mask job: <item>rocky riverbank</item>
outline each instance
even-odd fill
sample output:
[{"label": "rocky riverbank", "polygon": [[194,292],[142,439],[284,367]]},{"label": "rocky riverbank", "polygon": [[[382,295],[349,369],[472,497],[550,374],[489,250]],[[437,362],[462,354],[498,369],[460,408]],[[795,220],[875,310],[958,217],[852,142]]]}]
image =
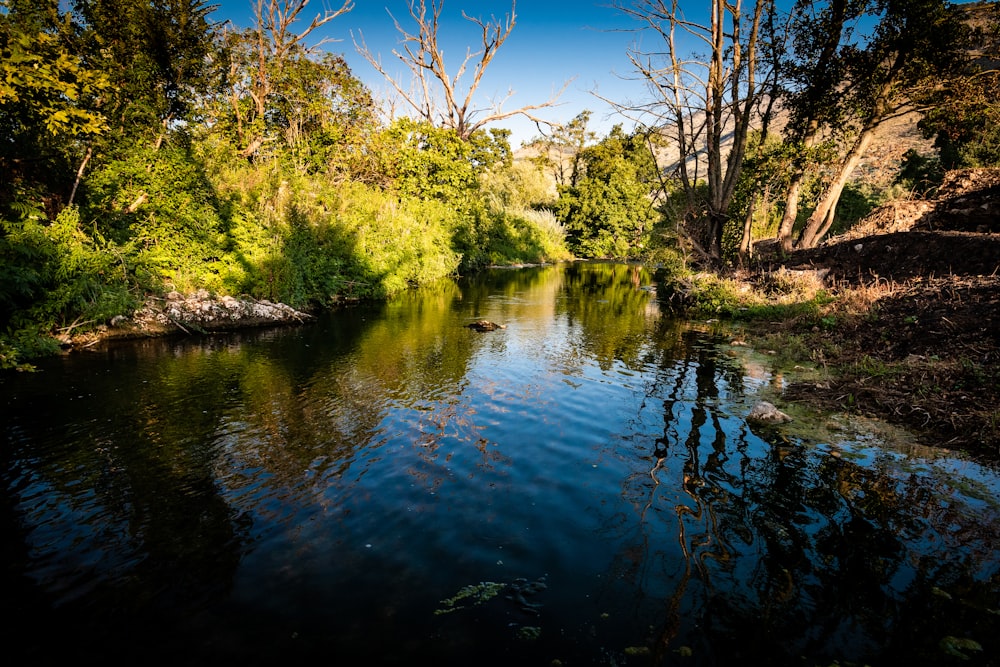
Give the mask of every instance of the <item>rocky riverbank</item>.
[{"label": "rocky riverbank", "polygon": [[161,297],[151,296],[130,316],[117,316],[107,324],[79,334],[74,334],[72,329],[61,332],[59,339],[63,346],[76,349],[90,347],[104,341],[182,334],[201,334],[255,327],[297,324],[312,320],[313,316],[284,304],[261,300],[228,296],[216,297],[202,290],[194,294],[184,295],[173,291]]}]

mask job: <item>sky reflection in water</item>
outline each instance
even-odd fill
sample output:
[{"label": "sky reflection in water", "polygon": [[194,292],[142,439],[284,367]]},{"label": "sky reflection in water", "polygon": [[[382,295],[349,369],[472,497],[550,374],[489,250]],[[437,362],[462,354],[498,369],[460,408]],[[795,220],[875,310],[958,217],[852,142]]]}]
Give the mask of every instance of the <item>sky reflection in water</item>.
[{"label": "sky reflection in water", "polygon": [[[433,660],[441,664],[734,664],[742,660],[792,665],[856,661],[872,664],[994,664],[1000,615],[998,471],[930,453],[898,433],[890,440],[846,417],[802,414],[780,431],[755,433],[742,419],[756,399],[780,390],[782,379],[765,356],[731,346],[724,330],[667,317],[647,289],[653,277],[635,265],[576,264],[497,272],[334,314],[314,325],[192,340],[146,341],[53,361],[37,374],[4,378],[4,542],[13,622],[5,642],[18,657],[43,660],[69,641],[81,657],[116,664],[147,654],[186,664],[255,664],[322,659],[369,664]],[[480,317],[508,325],[504,330],[478,334],[464,326]]]}]

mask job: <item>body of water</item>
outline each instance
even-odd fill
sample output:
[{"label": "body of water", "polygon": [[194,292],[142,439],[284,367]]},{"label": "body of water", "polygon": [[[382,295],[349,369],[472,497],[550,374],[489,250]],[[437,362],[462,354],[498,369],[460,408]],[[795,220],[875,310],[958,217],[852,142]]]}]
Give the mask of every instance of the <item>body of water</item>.
[{"label": "body of water", "polygon": [[[749,426],[743,417],[759,398],[779,399],[783,377],[764,354],[731,344],[735,334],[710,323],[686,322],[660,312],[647,270],[629,265],[579,263],[493,272],[326,315],[314,324],[222,335],[129,342],[46,361],[35,374],[8,374],[0,380],[4,581],[4,653],[22,666],[66,654],[87,664],[586,665],[995,665],[1000,655],[1000,475],[997,470],[915,445],[906,435],[870,427],[844,415],[809,415],[788,405],[797,421],[769,431]],[[481,334],[466,325],[482,317],[507,327]]]}]

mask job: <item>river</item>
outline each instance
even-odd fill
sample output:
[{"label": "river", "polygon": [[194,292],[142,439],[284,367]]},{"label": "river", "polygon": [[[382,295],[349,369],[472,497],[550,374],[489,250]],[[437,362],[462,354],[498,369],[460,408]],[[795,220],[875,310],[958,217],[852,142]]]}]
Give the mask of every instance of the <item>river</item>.
[{"label": "river", "polygon": [[[842,414],[817,415],[779,402],[787,374],[767,352],[735,344],[739,333],[718,323],[682,321],[660,310],[649,271],[633,264],[574,263],[498,270],[323,315],[316,323],[219,335],[124,342],[45,361],[37,371],[0,377],[4,583],[3,651],[12,664],[43,664],[65,654],[82,664],[224,664],[663,665],[997,664],[1000,646],[1000,472],[916,442],[908,434]],[[760,398],[777,401],[796,421],[766,430],[743,419]],[[506,325],[485,333],[467,327],[479,318]]]}]

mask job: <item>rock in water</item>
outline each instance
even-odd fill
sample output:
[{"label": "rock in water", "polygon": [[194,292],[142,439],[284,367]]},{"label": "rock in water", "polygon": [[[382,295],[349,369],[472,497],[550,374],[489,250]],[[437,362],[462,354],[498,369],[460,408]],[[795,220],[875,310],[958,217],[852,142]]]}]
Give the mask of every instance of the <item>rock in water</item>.
[{"label": "rock in water", "polygon": [[769,424],[775,424],[788,422],[793,420],[790,416],[776,408],[773,404],[765,401],[761,401],[754,405],[747,417],[747,421]]},{"label": "rock in water", "polygon": [[505,329],[506,325],[496,323],[486,320],[479,320],[469,324],[467,327],[481,332],[492,331],[499,329]]}]

